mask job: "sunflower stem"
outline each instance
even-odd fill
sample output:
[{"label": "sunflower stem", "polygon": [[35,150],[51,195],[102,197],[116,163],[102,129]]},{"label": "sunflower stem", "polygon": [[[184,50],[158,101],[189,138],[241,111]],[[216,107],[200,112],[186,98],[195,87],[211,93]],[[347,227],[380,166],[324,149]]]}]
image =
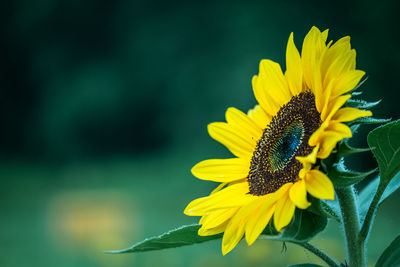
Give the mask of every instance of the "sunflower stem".
[{"label": "sunflower stem", "polygon": [[355,194],[352,186],[347,187],[337,188],[335,190],[338,197],[339,202],[341,210],[343,227],[344,227],[346,244],[347,246],[347,256],[350,267],[358,267],[365,266],[364,244],[359,239],[360,222],[356,203]]},{"label": "sunflower stem", "polygon": [[340,267],[340,264],[328,254],[325,252],[319,249],[313,245],[307,242],[303,243],[299,243],[295,242],[293,243],[296,244],[308,250],[317,256],[324,261],[331,267]]}]

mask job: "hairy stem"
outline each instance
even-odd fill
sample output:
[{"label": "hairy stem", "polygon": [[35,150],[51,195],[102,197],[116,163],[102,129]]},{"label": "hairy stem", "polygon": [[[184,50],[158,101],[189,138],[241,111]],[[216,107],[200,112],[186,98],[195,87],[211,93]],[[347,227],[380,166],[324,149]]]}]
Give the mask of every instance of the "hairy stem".
[{"label": "hairy stem", "polygon": [[351,267],[358,267],[365,266],[364,245],[359,243],[358,235],[360,227],[358,212],[356,204],[355,195],[352,185],[348,187],[338,188],[335,190],[337,194],[341,210],[342,217],[342,221],[345,233],[345,237],[347,248],[347,254],[349,265]]},{"label": "hairy stem", "polygon": [[321,250],[309,243],[308,242],[304,243],[298,243],[296,242],[294,243],[308,250],[317,256],[324,261],[331,267],[340,267],[340,265],[338,262],[325,252]]}]

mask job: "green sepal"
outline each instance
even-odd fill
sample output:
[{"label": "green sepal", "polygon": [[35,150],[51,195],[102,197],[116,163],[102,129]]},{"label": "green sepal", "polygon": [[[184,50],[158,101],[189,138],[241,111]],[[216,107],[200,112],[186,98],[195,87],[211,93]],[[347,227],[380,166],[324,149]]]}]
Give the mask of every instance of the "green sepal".
[{"label": "green sepal", "polygon": [[330,218],[340,222],[341,218],[340,217],[340,212],[339,205],[337,199],[333,200],[324,200],[316,198],[310,196],[308,200],[311,202],[311,205],[307,210],[311,212],[320,216]]},{"label": "green sepal", "polygon": [[333,164],[337,161],[337,150],[335,150],[328,156],[330,157],[323,159],[319,159],[321,160],[317,161],[317,167],[319,164],[324,172],[324,173],[328,173],[330,169],[331,169]]},{"label": "green sepal", "polygon": [[400,266],[400,235],[398,235],[391,244],[387,247],[379,258],[375,266],[378,267],[385,267]]},{"label": "green sepal", "polygon": [[360,91],[355,91],[350,93],[352,94],[350,95],[354,96],[358,96],[362,94],[364,92]]},{"label": "green sepal", "polygon": [[370,109],[378,105],[381,101],[381,100],[376,101],[372,102],[368,102],[364,100],[360,99],[348,99],[344,106],[346,107],[350,107],[360,109]]},{"label": "green sepal", "polygon": [[338,152],[337,157],[340,158],[341,158],[348,155],[365,152],[370,151],[370,148],[357,148],[353,147],[348,143],[348,139],[346,139],[339,143],[338,148]]},{"label": "green sepal", "polygon": [[353,95],[359,95],[363,93],[360,91],[357,92],[358,89],[367,81],[368,77],[369,76],[364,76],[366,77],[362,80],[351,90],[348,92],[351,93]]},{"label": "green sepal", "polygon": [[159,250],[169,248],[174,248],[184,246],[191,245],[222,238],[222,234],[215,235],[209,236],[199,236],[198,231],[201,226],[197,224],[189,225],[182,226],[178,228],[165,233],[159,236],[151,237],[139,242],[128,248],[120,250],[106,251],[106,253],[111,253],[115,254],[124,253],[141,252],[155,250]]},{"label": "green sepal", "polygon": [[380,119],[372,117],[363,117],[347,123],[349,124],[347,125],[351,125],[372,124],[379,124],[386,123],[392,120],[390,119]]},{"label": "green sepal", "polygon": [[349,170],[345,167],[343,158],[341,158],[341,160],[337,163],[335,163],[329,171],[328,176],[331,180],[333,183],[335,187],[346,187],[355,184],[359,182],[368,176],[376,172],[377,168],[374,169],[366,172],[361,172],[350,170]]},{"label": "green sepal", "polygon": [[296,209],[294,219],[284,230],[280,233],[274,228],[272,222],[267,226],[262,233],[262,238],[265,239],[279,241],[298,243],[303,243],[308,241],[320,232],[324,230],[327,224],[327,218],[315,214],[306,210]]}]

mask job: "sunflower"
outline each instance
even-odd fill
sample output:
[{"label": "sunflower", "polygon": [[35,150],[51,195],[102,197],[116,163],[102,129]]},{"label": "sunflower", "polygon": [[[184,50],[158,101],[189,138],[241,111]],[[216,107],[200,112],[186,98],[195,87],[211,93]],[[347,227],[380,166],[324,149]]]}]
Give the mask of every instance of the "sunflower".
[{"label": "sunflower", "polygon": [[219,186],[208,196],[193,200],[186,208],[184,214],[191,216],[202,216],[198,234],[202,236],[213,235],[223,232],[222,251],[224,255],[233,249],[244,235],[248,245],[253,244],[269,222],[273,221],[275,227],[279,232],[290,223],[294,215],[295,208],[306,209],[311,205],[307,198],[307,193],[318,199],[333,200],[335,196],[332,181],[316,166],[317,159],[325,159],[330,155],[339,141],[352,136],[351,129],[343,122],[349,122],[364,116],[372,116],[371,112],[343,106],[351,96],[350,91],[356,87],[365,73],[355,68],[356,51],[350,46],[350,37],[344,37],[334,43],[327,43],[328,30],[322,31],[313,26],[303,41],[301,56],[294,43],[293,32],[289,37],[286,53],[286,73],[282,72],[279,64],[269,60],[261,60],[259,67],[259,74],[254,76],[252,80],[253,91],[258,104],[246,114],[234,108],[228,108],[226,112],[226,122],[215,122],[208,125],[208,132],[211,137],[227,147],[235,157],[224,159],[209,159],[196,164],[191,170],[193,175],[200,179],[219,182]]}]

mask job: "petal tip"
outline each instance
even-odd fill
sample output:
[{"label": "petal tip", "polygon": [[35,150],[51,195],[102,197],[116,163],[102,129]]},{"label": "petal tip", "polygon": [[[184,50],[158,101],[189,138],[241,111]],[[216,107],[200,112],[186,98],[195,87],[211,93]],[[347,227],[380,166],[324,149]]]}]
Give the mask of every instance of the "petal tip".
[{"label": "petal tip", "polygon": [[229,253],[229,252],[233,250],[234,246],[228,245],[230,244],[226,245],[222,244],[222,252],[223,256],[224,256]]},{"label": "petal tip", "polygon": [[251,237],[251,235],[246,234],[245,239],[248,246],[250,246],[254,243],[257,238]]},{"label": "petal tip", "polygon": [[190,208],[189,210],[187,206],[183,212],[185,215],[190,216],[191,216]]}]

